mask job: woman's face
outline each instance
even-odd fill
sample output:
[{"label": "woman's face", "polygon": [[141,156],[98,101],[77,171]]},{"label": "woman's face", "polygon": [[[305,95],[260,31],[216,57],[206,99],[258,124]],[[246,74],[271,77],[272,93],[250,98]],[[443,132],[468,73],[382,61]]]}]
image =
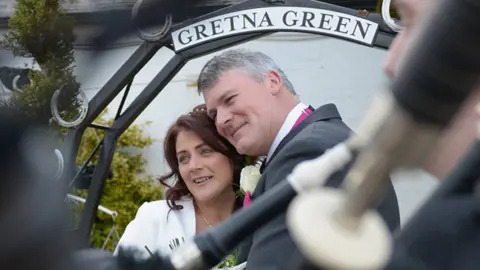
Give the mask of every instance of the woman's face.
[{"label": "woman's face", "polygon": [[202,140],[196,133],[189,131],[182,131],[178,134],[176,142],[177,158],[179,169],[179,173],[184,180],[187,187],[193,196],[197,201],[207,201],[212,200],[227,192],[233,192],[232,186],[233,178],[233,168],[227,156],[215,151]]}]

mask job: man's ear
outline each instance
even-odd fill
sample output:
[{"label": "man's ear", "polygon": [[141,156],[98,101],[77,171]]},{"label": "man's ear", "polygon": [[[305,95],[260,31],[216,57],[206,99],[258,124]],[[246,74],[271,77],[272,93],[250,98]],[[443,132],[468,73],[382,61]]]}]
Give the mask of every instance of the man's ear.
[{"label": "man's ear", "polygon": [[278,72],[274,70],[271,70],[267,72],[265,76],[265,81],[266,85],[270,91],[272,95],[277,95],[280,91],[281,90],[283,85],[283,81],[281,76]]}]

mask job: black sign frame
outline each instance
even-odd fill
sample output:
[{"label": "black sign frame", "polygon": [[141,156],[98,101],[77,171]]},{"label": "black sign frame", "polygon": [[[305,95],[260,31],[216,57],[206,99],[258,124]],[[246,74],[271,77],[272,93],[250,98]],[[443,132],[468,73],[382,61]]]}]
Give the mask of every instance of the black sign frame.
[{"label": "black sign frame", "polygon": [[[223,38],[245,34],[252,34],[259,33],[270,34],[278,32],[295,32],[316,34],[333,37],[368,46],[386,49],[394,38],[395,34],[384,22],[379,14],[355,10],[318,1],[298,0],[291,0],[287,3],[270,3],[266,1],[250,0],[209,13],[176,25],[172,29],[170,35],[173,50],[177,53],[189,48],[194,48],[202,44],[214,42]],[[320,23],[323,18],[324,22],[330,18],[327,13],[333,13],[342,15],[346,18],[353,18],[359,21],[366,21],[376,26],[375,32],[370,42],[363,42],[333,34],[318,31],[319,25],[313,25],[316,27],[305,27],[302,29],[296,29],[286,26],[282,29],[271,29],[274,27],[257,27],[253,30],[241,32],[231,32],[218,38],[210,37],[206,40],[184,48],[178,48],[175,45],[175,33],[183,29],[194,28],[197,24],[205,25],[219,17],[226,17],[231,19],[223,23],[231,26],[236,22],[243,23],[238,21],[246,18],[237,18],[228,17],[229,14],[244,13],[252,13],[256,10],[263,9],[267,9],[272,12],[276,9],[286,9],[299,12],[296,14],[297,23],[307,22],[306,24]],[[309,9],[309,11],[316,12],[314,16],[324,16],[321,18],[311,18],[311,20],[304,14],[300,14],[302,9]],[[246,19],[247,23],[252,24],[252,20],[257,19],[257,25],[261,22],[262,14],[257,13],[257,18],[251,16]],[[197,29],[196,33],[192,33],[192,35],[198,34],[202,29]],[[343,23],[348,23],[348,20],[343,20]],[[337,21],[335,27],[340,26]],[[264,25],[267,24],[264,19]]]}]

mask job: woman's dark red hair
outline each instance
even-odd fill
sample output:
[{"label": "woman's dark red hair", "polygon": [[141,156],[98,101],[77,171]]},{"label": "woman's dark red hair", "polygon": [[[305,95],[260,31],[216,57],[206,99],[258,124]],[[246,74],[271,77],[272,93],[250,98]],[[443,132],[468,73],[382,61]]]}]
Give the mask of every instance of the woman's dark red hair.
[{"label": "woman's dark red hair", "polygon": [[[176,142],[178,134],[182,131],[191,131],[195,133],[208,145],[214,150],[228,157],[233,167],[233,185],[234,191],[239,189],[240,173],[245,164],[245,160],[244,156],[239,154],[234,147],[224,138],[218,133],[214,122],[207,114],[205,103],[195,107],[191,113],[179,117],[168,130],[164,143],[164,156],[171,171],[165,175],[159,178],[160,183],[169,188],[166,192],[166,198],[168,206],[173,210],[179,210],[183,208],[181,205],[177,205],[176,202],[190,193],[179,172],[179,168],[176,150]],[[176,180],[173,186],[168,185],[166,182],[173,177]]]}]

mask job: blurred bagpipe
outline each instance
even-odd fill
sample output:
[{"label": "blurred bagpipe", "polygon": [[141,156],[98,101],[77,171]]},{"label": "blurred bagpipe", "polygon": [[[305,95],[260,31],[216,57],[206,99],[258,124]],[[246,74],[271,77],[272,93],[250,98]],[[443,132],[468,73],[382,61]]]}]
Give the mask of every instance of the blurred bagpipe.
[{"label": "blurred bagpipe", "polygon": [[[41,127],[7,111],[1,111],[0,118],[1,171],[2,175],[0,193],[0,269],[19,270],[40,270],[73,269],[77,270],[170,269],[210,269],[219,263],[232,250],[255,231],[281,213],[287,212],[287,221],[291,235],[304,257],[320,269],[442,269],[438,262],[451,269],[473,269],[480,242],[478,224],[479,200],[475,198],[473,185],[480,175],[480,145],[477,140],[465,157],[406,226],[392,237],[374,207],[383,195],[385,176],[397,169],[420,167],[436,145],[436,140],[471,94],[478,81],[480,73],[480,2],[472,0],[441,0],[430,12],[403,62],[398,76],[392,83],[388,92],[378,97],[364,119],[357,135],[331,149],[316,159],[300,163],[285,180],[254,201],[248,208],[237,211],[232,217],[216,227],[196,236],[169,256],[155,254],[144,260],[136,259],[134,250],[121,250],[117,257],[106,251],[91,249],[80,250],[75,248],[75,241],[65,233],[65,220],[67,215],[64,203],[65,189],[62,179],[54,180],[56,158],[50,154],[55,145]],[[325,188],[323,184],[330,175],[347,164],[355,156],[354,163],[341,189]],[[154,2],[158,10],[181,10],[183,1],[165,1]],[[109,33],[117,37],[128,33],[128,28]]]}]

